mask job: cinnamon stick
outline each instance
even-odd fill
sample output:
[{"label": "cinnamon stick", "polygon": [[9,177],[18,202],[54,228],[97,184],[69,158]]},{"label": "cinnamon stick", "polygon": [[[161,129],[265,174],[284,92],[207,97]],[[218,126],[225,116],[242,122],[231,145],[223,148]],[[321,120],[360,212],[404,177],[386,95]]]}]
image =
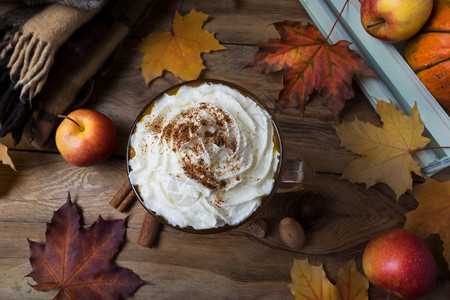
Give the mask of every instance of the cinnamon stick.
[{"label": "cinnamon stick", "polygon": [[[142,246],[151,248],[152,247],[159,229],[160,223],[153,215],[148,212],[147,211],[143,222],[138,240],[138,244],[142,245]],[[110,206],[111,205],[121,212],[126,211],[133,204],[136,199],[136,197],[129,181],[127,180],[113,198],[110,202]]]},{"label": "cinnamon stick", "polygon": [[142,225],[139,237],[137,243],[145,247],[152,248],[153,245],[157,234],[159,229],[160,223],[152,214],[147,211],[145,215],[144,221]]},{"label": "cinnamon stick", "polygon": [[121,188],[111,200],[110,205],[122,212],[126,211],[134,202],[136,199],[134,192],[132,189],[130,182],[127,179],[126,181]]}]

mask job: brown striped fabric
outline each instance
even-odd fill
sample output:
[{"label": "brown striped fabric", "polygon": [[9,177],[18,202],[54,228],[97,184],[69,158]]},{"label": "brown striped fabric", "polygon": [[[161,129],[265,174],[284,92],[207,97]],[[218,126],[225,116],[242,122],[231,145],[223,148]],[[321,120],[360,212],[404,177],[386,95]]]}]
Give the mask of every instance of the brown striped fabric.
[{"label": "brown striped fabric", "polygon": [[0,137],[11,133],[16,144],[20,141],[24,128],[28,128],[27,133],[28,138],[36,148],[44,148],[53,144],[52,134],[59,121],[57,116],[82,103],[88,98],[87,87],[97,72],[120,44],[132,28],[153,5],[157,0],[111,0],[100,10],[83,11],[72,7],[55,4],[22,7],[10,10],[3,14],[0,8],[0,37],[3,33],[3,42],[0,46]]},{"label": "brown striped fabric", "polygon": [[[86,10],[99,8],[105,4],[106,0],[24,0],[20,1],[29,6],[34,6],[51,3],[59,3],[64,5],[81,9]],[[11,2],[11,0],[0,0],[0,2]]]}]

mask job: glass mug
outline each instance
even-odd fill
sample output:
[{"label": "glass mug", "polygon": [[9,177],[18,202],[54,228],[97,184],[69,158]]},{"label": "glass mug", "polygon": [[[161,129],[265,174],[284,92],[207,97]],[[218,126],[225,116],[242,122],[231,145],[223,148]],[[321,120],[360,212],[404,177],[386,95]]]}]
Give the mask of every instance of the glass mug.
[{"label": "glass mug", "polygon": [[[237,227],[247,222],[256,216],[269,202],[273,197],[275,193],[293,192],[302,190],[304,186],[312,177],[314,172],[308,164],[303,161],[290,159],[285,157],[283,142],[279,127],[267,107],[253,94],[241,87],[235,84],[221,80],[207,79],[184,82],[173,86],[160,93],[149,102],[142,110],[136,119],[133,125],[129,136],[126,157],[128,178],[130,181],[132,188],[138,199],[145,209],[158,219],[162,223],[181,231],[193,233],[217,233],[226,231]],[[274,181],[270,193],[266,194],[261,197],[260,204],[247,216],[238,223],[233,225],[226,224],[216,227],[202,229],[198,229],[191,226],[179,226],[171,223],[163,216],[158,211],[154,211],[146,206],[138,185],[134,185],[130,175],[133,170],[130,164],[130,160],[134,158],[136,152],[132,145],[132,136],[136,131],[136,127],[139,123],[143,122],[146,115],[150,114],[154,103],[166,95],[176,95],[181,87],[185,86],[194,87],[198,87],[206,83],[213,85],[222,85],[227,87],[250,99],[255,103],[270,116],[270,120],[273,130],[273,141],[275,150],[279,153],[277,166],[273,176]],[[183,203],[179,202],[175,203],[181,206],[188,206],[190,201],[196,201],[186,195],[178,195],[172,194],[171,196],[177,197],[174,201],[184,201]],[[170,188],[171,181],[166,185]]]}]

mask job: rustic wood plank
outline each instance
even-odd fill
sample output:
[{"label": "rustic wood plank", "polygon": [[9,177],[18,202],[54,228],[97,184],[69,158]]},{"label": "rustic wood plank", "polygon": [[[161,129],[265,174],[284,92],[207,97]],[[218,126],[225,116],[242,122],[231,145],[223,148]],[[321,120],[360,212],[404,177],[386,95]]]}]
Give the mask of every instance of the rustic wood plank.
[{"label": "rustic wood plank", "polygon": [[[86,224],[91,224],[100,213],[106,218],[124,217],[108,205],[109,200],[120,187],[126,177],[124,160],[120,157],[98,166],[84,169],[74,167],[66,163],[58,154],[46,153],[35,153],[31,156],[28,152],[14,151],[12,155],[20,173],[15,173],[6,167],[0,169],[0,177],[7,179],[0,183],[2,197],[0,219],[6,223],[0,231],[8,233],[2,235],[2,240],[12,247],[2,248],[0,258],[8,257],[8,255],[27,257],[28,251],[25,237],[42,240],[45,229],[44,223],[50,220],[52,212],[62,205],[69,189],[80,207]],[[266,239],[260,240],[251,237],[244,226],[231,232],[213,236],[199,236],[181,233],[166,227],[161,232],[157,250],[150,254],[147,250],[135,244],[144,214],[143,209],[138,205],[133,206],[129,222],[128,239],[129,243],[119,257],[119,264],[121,260],[130,261],[131,266],[139,266],[135,270],[139,275],[153,273],[147,269],[155,265],[144,263],[149,255],[160,260],[157,269],[160,275],[154,279],[162,286],[169,286],[176,280],[175,288],[158,290],[158,297],[164,298],[184,292],[189,288],[183,280],[192,276],[197,280],[197,275],[189,274],[189,270],[199,268],[203,271],[190,272],[200,275],[198,282],[203,282],[203,272],[208,273],[218,267],[223,268],[223,262],[216,265],[211,262],[219,257],[225,261],[235,261],[237,257],[247,258],[256,255],[260,256],[260,261],[251,267],[239,260],[237,265],[230,263],[222,272],[236,272],[242,276],[236,279],[218,278],[211,280],[211,287],[224,280],[236,283],[255,276],[264,276],[260,274],[249,274],[244,272],[247,268],[258,270],[267,267],[286,273],[292,263],[292,253],[281,243],[277,230],[277,222],[293,207],[291,195],[278,195],[261,215],[270,219],[270,231]],[[403,213],[413,207],[413,200],[407,194],[400,199],[401,206],[396,205],[391,191],[384,186],[379,185],[366,191],[364,186],[351,184],[345,181],[338,180],[336,175],[323,175],[319,174],[311,189],[320,192],[328,198],[325,215],[315,227],[307,232],[307,243],[303,249],[295,255],[302,257],[309,255],[315,263],[323,263],[331,278],[335,278],[338,266],[351,257],[360,255],[362,248],[369,238],[389,228],[401,226],[404,220]],[[258,290],[267,290],[268,299],[285,293],[274,287],[274,283],[268,283],[266,288],[258,286]],[[282,259],[284,263],[274,266],[260,263],[268,257]],[[153,290],[147,286],[137,293],[138,300],[141,294],[154,297]],[[228,286],[228,293],[238,293],[245,295],[248,291],[241,290],[237,287]],[[166,281],[161,281],[161,270],[166,264],[168,268]],[[306,129],[300,126],[291,131],[293,137]],[[289,119],[283,119],[286,128],[293,126]],[[183,253],[200,253],[200,256],[187,257]],[[204,290],[201,295],[208,297],[212,291]],[[173,264],[188,263],[172,270]],[[34,222],[16,227],[17,223],[30,221]],[[321,156],[314,151],[308,151],[320,160]],[[315,139],[316,134],[305,134],[305,137]],[[296,119],[293,113],[282,117]],[[173,274],[181,274],[175,279],[168,280]],[[283,286],[290,280],[285,274]],[[204,253],[210,254],[206,263]],[[204,265],[199,266],[197,261],[203,261]],[[328,154],[335,159],[336,154]],[[245,270],[239,269],[244,264]],[[249,293],[253,296],[263,296]],[[330,146],[333,150],[337,146]]]},{"label": "rustic wood plank", "polygon": [[[120,159],[112,160],[98,166],[89,168],[76,168],[67,163],[57,154],[34,154],[32,162],[27,159],[31,157],[24,152],[19,152],[14,156],[20,176],[15,177],[17,181],[7,180],[0,185],[2,198],[0,205],[0,220],[10,222],[48,222],[53,212],[65,202],[69,190],[73,200],[81,207],[86,225],[93,223],[100,213],[106,218],[115,218],[123,216],[109,205],[110,200],[126,178],[124,161]],[[325,214],[309,238],[302,252],[314,255],[334,254],[347,251],[352,247],[358,246],[365,242],[368,237],[392,227],[399,226],[404,219],[402,214],[411,209],[414,201],[407,193],[399,199],[401,205],[396,204],[392,193],[384,184],[367,190],[363,185],[356,185],[344,180],[339,180],[337,175],[324,175],[318,174],[309,189],[320,193],[327,198]],[[277,222],[291,211],[296,199],[292,194],[277,194],[268,206],[261,212],[261,216]],[[143,219],[143,210],[137,202],[130,212],[129,226],[133,228],[139,227]],[[273,230],[264,242],[268,247],[285,249],[279,239],[277,230]],[[12,173],[6,168],[1,168],[0,177],[11,178],[5,174]],[[244,231],[247,236],[248,231],[241,228],[236,232]]]},{"label": "rustic wood plank", "polygon": [[[400,226],[404,220],[403,213],[413,208],[415,204],[413,199],[408,195],[402,196],[398,206],[395,202],[392,193],[386,186],[378,185],[367,190],[361,185],[355,185],[339,179],[337,175],[324,175],[318,174],[309,189],[321,193],[327,200],[325,204],[325,213],[318,223],[306,231],[307,242],[304,248],[294,253],[283,245],[278,234],[277,225],[280,219],[289,214],[295,204],[295,196],[291,194],[279,194],[273,200],[261,213],[260,217],[269,220],[269,231],[266,238],[260,240],[250,235],[245,225],[233,231],[215,235],[200,235],[181,233],[164,225],[156,249],[147,249],[136,244],[141,222],[144,216],[144,210],[137,204],[132,209],[128,224],[127,243],[118,258],[118,263],[129,261],[142,266],[135,271],[140,275],[150,272],[145,262],[156,263],[160,268],[181,265],[181,274],[192,268],[212,272],[218,272],[224,276],[231,277],[232,283],[255,279],[266,281],[283,279],[287,283],[289,279],[287,271],[292,263],[292,255],[303,258],[307,255],[316,263],[324,263],[331,278],[335,278],[339,266],[348,259],[360,255],[362,248],[371,237],[387,229]],[[60,177],[64,174],[79,174],[71,177],[70,185],[74,188],[75,200],[82,212],[84,221],[88,226],[101,214],[106,218],[122,218],[127,214],[120,214],[110,207],[108,201],[113,193],[102,194],[102,190],[113,191],[111,179],[119,189],[122,182],[114,179],[122,173],[123,160],[112,160],[99,169],[82,169],[73,167],[66,163],[56,154],[43,154],[37,153],[33,156],[36,162],[31,168],[26,153],[18,152],[16,159],[19,163],[20,182],[14,183],[26,187],[30,193],[25,194],[18,188],[7,189],[5,185],[1,186],[2,201],[0,207],[0,228],[2,243],[0,250],[0,259],[8,259],[27,258],[29,254],[26,238],[43,241],[45,229],[45,223],[49,221],[54,210],[64,203],[67,191],[64,184],[59,185],[52,176],[47,182],[37,179],[49,177],[51,172],[60,171],[53,177]],[[272,271],[265,273],[260,270],[267,269]],[[270,257],[270,262],[261,263]]]},{"label": "rustic wood plank", "polygon": [[[202,74],[201,78],[213,78],[225,80],[238,84],[252,92],[274,112],[274,116],[279,122],[285,142],[287,156],[294,158],[301,158],[307,160],[319,172],[340,173],[348,161],[354,159],[355,155],[343,148],[338,148],[339,140],[332,125],[335,124],[334,115],[321,105],[319,98],[314,98],[306,108],[304,120],[299,119],[299,111],[295,109],[284,110],[280,113],[275,111],[275,102],[282,87],[280,73],[272,74],[261,74],[249,68],[245,68],[257,49],[250,46],[237,46],[231,45],[227,51],[220,51],[205,55],[205,61],[207,68]],[[89,103],[85,107],[95,109],[104,113],[112,119],[118,129],[118,145],[115,152],[116,157],[125,157],[128,136],[134,121],[143,107],[155,96],[180,80],[168,73],[152,82],[148,88],[136,67],[142,58],[134,52],[133,47],[136,42],[130,41],[123,50],[123,54],[109,74],[97,80],[96,88]],[[357,87],[357,97],[349,102],[348,107],[344,110],[342,115],[345,120],[357,115],[363,120],[376,123],[380,121],[370,105]],[[25,140],[15,148],[23,150],[30,149]],[[4,143],[11,146],[11,140]],[[49,150],[56,152],[55,148]]]},{"label": "rustic wood plank", "polygon": [[[219,295],[246,295],[250,298],[262,296],[258,291],[267,291],[268,299],[288,293],[282,290],[290,280],[288,271],[292,263],[293,256],[303,258],[309,256],[312,262],[324,264],[330,278],[335,280],[339,266],[350,258],[360,256],[365,243],[376,234],[393,227],[400,227],[404,221],[403,213],[415,207],[415,201],[408,195],[401,197],[397,206],[391,191],[385,185],[378,185],[367,190],[361,185],[355,185],[339,179],[337,175],[318,174],[309,189],[321,193],[326,199],[324,216],[313,227],[306,230],[307,242],[302,251],[292,252],[281,243],[277,228],[278,221],[284,216],[289,214],[295,204],[295,196],[291,194],[278,194],[259,215],[269,221],[269,232],[265,239],[258,239],[252,236],[244,225],[232,231],[215,235],[200,235],[183,233],[164,226],[155,249],[147,249],[136,244],[144,212],[138,203],[133,207],[129,220],[125,246],[118,258],[117,263],[132,266],[135,271],[146,280],[158,282],[159,289],[156,296],[150,285],[138,292],[136,299],[142,294],[162,299],[185,291],[192,284],[185,279],[192,277],[194,290],[204,280],[204,276],[211,277],[210,284],[217,289],[218,283],[225,281],[224,286],[230,294],[220,289],[215,292]],[[34,172],[21,172],[20,184],[30,188],[27,192],[18,192],[19,188],[9,190],[1,189],[2,199],[0,206],[0,229],[1,235],[0,260],[28,259],[29,252],[26,238],[39,241],[44,239],[45,223],[49,221],[54,210],[65,202],[66,186],[55,183],[53,178],[48,181],[36,180],[41,176],[47,175],[46,167],[56,164],[58,168],[51,167],[50,170],[61,169],[61,173],[79,173],[79,169],[66,164],[57,154],[35,154],[36,161],[43,162],[33,167]],[[127,214],[121,214],[108,207],[108,199],[113,195],[93,196],[89,193],[101,194],[101,189],[112,190],[110,178],[97,171],[88,172],[88,176],[74,176],[70,185],[75,187],[77,204],[82,212],[85,224],[90,225],[100,213],[106,218],[123,218]],[[111,160],[104,168],[115,177],[121,172],[115,165],[124,163]],[[25,267],[21,266],[11,275],[21,279],[25,274],[17,272]],[[207,290],[195,291],[208,298],[212,291]],[[26,158],[18,168],[23,171],[29,163]],[[86,190],[81,187],[92,181],[97,183]],[[0,271],[5,272],[9,264],[0,266]],[[33,200],[36,194],[43,198]],[[118,189],[122,182],[116,180]],[[448,285],[442,285],[443,292]],[[6,295],[14,293],[11,289]]]},{"label": "rustic wood plank", "polygon": [[153,10],[151,17],[146,19],[132,34],[140,37],[145,36],[150,33],[156,28],[161,29],[170,29],[171,22],[174,6],[179,11],[181,15],[185,15],[193,9],[206,13],[209,17],[204,27],[204,29],[215,33],[216,38],[222,43],[231,44],[254,44],[264,39],[279,36],[271,24],[286,20],[305,22],[311,22],[311,19],[301,5],[299,1],[285,0],[277,0],[277,3],[265,0],[248,0],[244,1],[240,0],[225,0],[221,1],[199,0],[188,0],[175,3],[168,3],[164,1],[160,1]]}]

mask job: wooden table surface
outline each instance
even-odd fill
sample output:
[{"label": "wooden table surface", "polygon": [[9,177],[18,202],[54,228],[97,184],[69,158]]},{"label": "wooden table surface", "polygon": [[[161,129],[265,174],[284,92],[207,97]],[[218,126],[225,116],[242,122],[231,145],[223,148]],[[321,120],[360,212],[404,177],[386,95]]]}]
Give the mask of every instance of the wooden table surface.
[{"label": "wooden table surface", "polygon": [[[132,299],[294,299],[287,285],[290,281],[290,270],[294,258],[309,258],[313,264],[323,264],[329,278],[335,283],[338,268],[355,256],[360,271],[362,252],[366,243],[377,234],[394,227],[402,227],[405,220],[404,213],[415,208],[417,204],[410,194],[403,195],[397,205],[393,193],[387,186],[379,184],[368,189],[363,185],[352,184],[339,178],[346,163],[355,158],[354,154],[339,146],[339,140],[333,127],[334,119],[332,113],[322,107],[317,97],[307,106],[304,119],[300,120],[298,110],[291,109],[275,113],[282,130],[288,157],[307,160],[316,169],[316,175],[308,189],[322,194],[326,198],[324,214],[317,224],[306,230],[306,245],[299,251],[293,252],[282,244],[277,227],[279,220],[289,213],[294,195],[278,194],[261,214],[269,220],[268,235],[262,239],[251,236],[246,225],[224,233],[212,235],[199,235],[179,232],[166,226],[161,227],[155,248],[145,248],[136,243],[145,212],[138,202],[126,213],[119,213],[108,203],[126,180],[125,151],[129,131],[136,116],[149,99],[164,89],[181,81],[168,72],[147,86],[137,68],[142,56],[134,50],[140,38],[152,32],[155,28],[168,29],[174,5],[172,1],[160,1],[149,16],[126,40],[111,71],[96,81],[94,92],[86,107],[98,110],[108,115],[117,126],[119,139],[114,156],[105,163],[89,168],[74,167],[64,161],[54,147],[40,152],[23,142],[9,152],[17,168],[17,173],[0,164],[0,299],[51,299],[55,293],[37,292],[30,287],[31,280],[23,277],[31,271],[27,239],[44,242],[46,225],[55,210],[65,202],[68,190],[82,212],[85,225],[93,224],[100,213],[105,219],[129,218],[126,240],[116,261],[118,265],[130,268],[148,283],[136,292]],[[210,16],[204,28],[215,33],[216,37],[228,50],[202,55],[206,66],[200,78],[214,78],[227,80],[251,90],[274,111],[274,103],[282,86],[281,73],[264,75],[245,67],[257,50],[255,43],[269,37],[279,37],[271,23],[284,20],[311,21],[298,0],[186,0],[177,2],[177,7],[183,15],[194,8]],[[342,119],[351,120],[355,117],[380,125],[379,117],[355,84],[356,96],[348,102],[342,114]],[[450,282],[445,263],[439,262],[439,279],[433,291],[422,299],[450,299]],[[385,299],[385,295],[372,286],[369,291],[370,299]],[[450,169],[434,175],[437,180],[450,180]],[[11,146],[10,138],[2,138],[1,142]]]}]

